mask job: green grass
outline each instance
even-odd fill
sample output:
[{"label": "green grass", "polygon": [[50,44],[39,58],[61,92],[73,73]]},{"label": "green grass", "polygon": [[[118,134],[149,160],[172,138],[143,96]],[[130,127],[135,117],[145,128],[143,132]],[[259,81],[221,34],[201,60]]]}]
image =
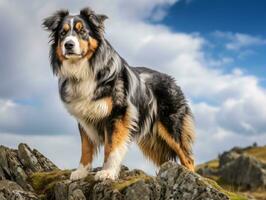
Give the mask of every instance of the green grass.
[{"label": "green grass", "polygon": [[212,187],[228,196],[230,200],[248,200],[248,199],[239,194],[232,192],[228,191],[221,187],[218,183],[213,180],[208,178],[204,178],[204,182],[205,181],[212,186]]},{"label": "green grass", "polygon": [[209,161],[205,163],[200,164],[196,166],[196,170],[200,168],[210,168],[215,169],[219,168],[219,163],[218,159],[214,159],[214,160]]},{"label": "green grass", "polygon": [[262,147],[255,147],[245,150],[244,152],[249,155],[254,157],[259,160],[266,163],[266,146]]}]

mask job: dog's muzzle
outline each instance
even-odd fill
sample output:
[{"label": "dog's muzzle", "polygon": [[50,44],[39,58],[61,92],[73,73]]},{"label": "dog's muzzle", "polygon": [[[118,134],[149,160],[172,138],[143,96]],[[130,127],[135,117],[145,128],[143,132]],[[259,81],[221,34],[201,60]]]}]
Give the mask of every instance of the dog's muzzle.
[{"label": "dog's muzzle", "polygon": [[67,36],[63,42],[62,48],[63,52],[63,55],[67,58],[77,57],[81,57],[81,51],[79,42],[77,38],[73,36],[68,36],[68,38]]}]

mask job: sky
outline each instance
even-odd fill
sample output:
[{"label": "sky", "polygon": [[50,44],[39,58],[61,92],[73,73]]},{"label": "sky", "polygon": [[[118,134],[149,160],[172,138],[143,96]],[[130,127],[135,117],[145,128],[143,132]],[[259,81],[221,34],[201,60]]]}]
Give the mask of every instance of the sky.
[{"label": "sky", "polygon": [[[48,33],[42,30],[41,24],[42,19],[50,15],[57,9],[66,8],[72,13],[78,13],[81,8],[89,6],[98,13],[107,15],[105,35],[121,56],[134,66],[145,66],[172,75],[184,91],[194,114],[196,127],[196,141],[194,147],[196,162],[200,163],[215,158],[218,154],[235,146],[246,146],[256,142],[261,145],[266,145],[266,82],[265,78],[266,62],[265,56],[266,50],[266,25],[265,1],[232,0],[234,1],[213,0],[113,0],[81,1],[49,0],[45,1],[37,0],[0,0],[0,108],[0,144],[15,148],[21,142],[25,142],[42,152],[60,167],[65,168],[77,168],[80,155],[80,138],[75,120],[69,115],[60,101],[58,93],[57,80],[50,69],[48,53]],[[155,171],[153,164],[146,160],[135,145],[131,145],[123,163],[132,168],[140,168],[151,174]],[[103,158],[101,152],[95,161],[94,166],[102,165]]]}]

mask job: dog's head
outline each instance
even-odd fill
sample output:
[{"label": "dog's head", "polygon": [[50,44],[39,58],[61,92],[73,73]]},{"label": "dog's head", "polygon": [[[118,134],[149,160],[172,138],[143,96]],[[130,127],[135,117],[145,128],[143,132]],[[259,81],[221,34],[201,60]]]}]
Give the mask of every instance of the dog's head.
[{"label": "dog's head", "polygon": [[52,44],[51,49],[51,53],[52,65],[57,65],[53,67],[55,74],[58,70],[57,67],[61,65],[55,62],[61,62],[61,63],[65,60],[69,60],[72,62],[76,62],[84,58],[90,59],[98,48],[99,44],[104,38],[104,20],[107,19],[107,16],[97,14],[89,8],[83,8],[78,15],[70,15],[67,10],[60,10],[55,13],[51,16],[44,19],[43,24],[45,29],[51,32],[51,36],[50,34]]}]

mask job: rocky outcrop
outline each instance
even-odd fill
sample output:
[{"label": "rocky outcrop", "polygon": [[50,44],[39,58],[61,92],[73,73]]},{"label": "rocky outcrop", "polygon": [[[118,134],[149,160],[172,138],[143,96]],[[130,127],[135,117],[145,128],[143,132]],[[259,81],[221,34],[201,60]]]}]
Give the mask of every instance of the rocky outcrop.
[{"label": "rocky outcrop", "polygon": [[230,162],[225,165],[219,170],[219,173],[223,180],[230,184],[238,186],[242,188],[243,189],[254,189],[262,187],[266,187],[266,164],[263,163],[250,156],[246,155],[241,155],[235,160]]},{"label": "rocky outcrop", "polygon": [[236,159],[241,155],[239,151],[231,150],[232,151],[227,151],[220,155],[219,158],[219,167],[222,167],[226,165],[226,164],[236,160]]},{"label": "rocky outcrop", "polygon": [[22,200],[26,199],[31,200],[35,200],[39,199],[37,195],[29,191],[26,191],[20,186],[16,183],[12,181],[6,180],[1,180],[0,183],[0,200]]},{"label": "rocky outcrop", "polygon": [[106,199],[149,200],[167,200],[173,199],[192,200],[196,199],[199,200],[204,199],[225,200],[229,199],[230,194],[223,190],[215,183],[209,180],[187,170],[183,167],[173,162],[168,162],[162,165],[156,177],[149,176],[140,170],[130,170],[126,167],[122,167],[118,181],[105,180],[107,181],[96,181],[93,176],[100,168],[95,169],[84,179],[77,181],[69,181],[71,170],[59,170],[52,162],[36,150],[32,150],[25,144],[20,144],[17,151],[3,146],[0,147],[0,200],[16,199],[17,200],[33,200],[38,199],[61,200],[83,200],[90,199],[94,200],[101,199]]},{"label": "rocky outcrop", "polygon": [[255,144],[245,148],[235,147],[228,151],[226,151],[219,156],[219,161],[218,167],[213,168],[207,165],[198,169],[197,172],[202,175],[208,177],[219,177],[219,180],[227,184],[235,187],[241,190],[251,190],[260,189],[264,190],[266,187],[266,163],[259,160],[254,157],[247,154],[246,155],[245,151],[251,149],[258,146]]}]

